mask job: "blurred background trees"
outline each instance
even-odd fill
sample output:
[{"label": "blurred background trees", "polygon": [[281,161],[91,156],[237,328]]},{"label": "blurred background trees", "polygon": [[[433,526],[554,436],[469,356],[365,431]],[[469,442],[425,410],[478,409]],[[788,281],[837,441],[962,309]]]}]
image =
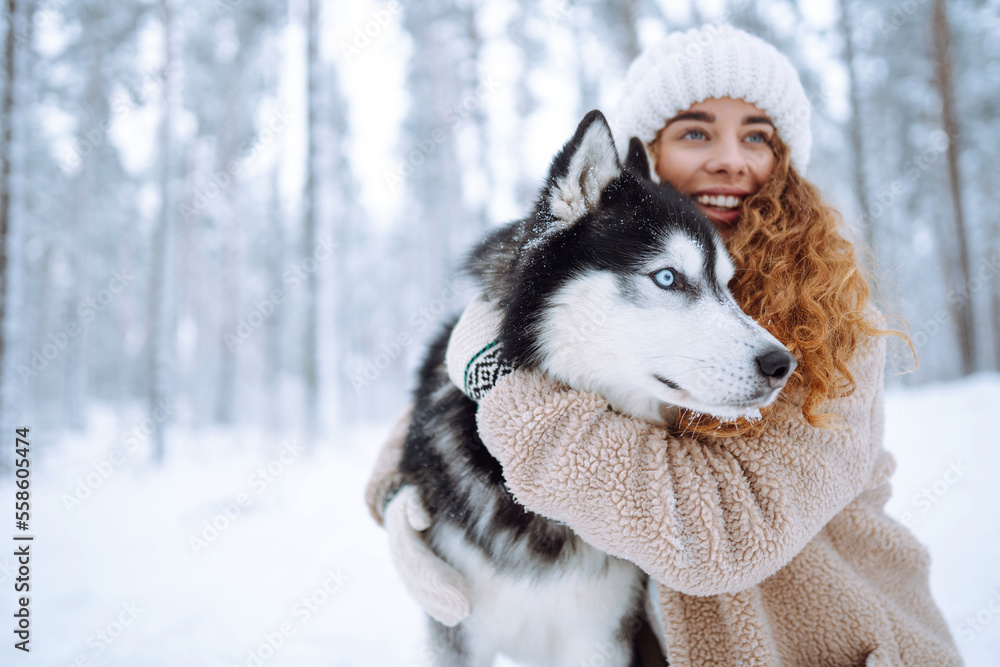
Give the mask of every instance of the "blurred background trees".
[{"label": "blurred background trees", "polygon": [[[921,384],[1000,368],[1000,170],[995,157],[1000,138],[1000,2],[981,0],[786,0],[691,2],[593,0],[362,2],[303,0],[156,0],[111,4],[90,0],[4,0],[0,77],[0,426],[29,421],[56,427],[83,428],[90,403],[133,404],[190,428],[234,424],[332,434],[338,425],[391,420],[404,404],[423,345],[444,317],[463,305],[453,274],[464,252],[487,228],[526,213],[551,157],[590,107],[612,112],[628,64],[646,45],[672,30],[725,20],[772,41],[797,64],[813,105],[814,152],[809,174],[873,252],[867,261],[878,281],[882,306],[907,320],[921,362],[918,371],[891,381]],[[152,456],[164,457],[163,428],[155,431]]]}]

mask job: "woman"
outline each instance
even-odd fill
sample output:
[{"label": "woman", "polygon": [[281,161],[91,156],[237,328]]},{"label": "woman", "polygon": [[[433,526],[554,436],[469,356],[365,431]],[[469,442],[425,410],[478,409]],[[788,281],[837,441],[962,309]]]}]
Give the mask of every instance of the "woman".
[{"label": "woman", "polygon": [[[758,421],[723,422],[682,411],[671,428],[643,423],[612,411],[600,396],[578,392],[531,371],[517,370],[502,377],[481,399],[477,417],[481,438],[503,467],[508,487],[525,508],[563,522],[596,547],[639,564],[657,583],[655,608],[671,665],[953,665],[962,663],[945,622],[928,593],[928,553],[903,527],[883,514],[894,460],[882,447],[884,340],[852,247],[839,234],[839,217],[803,178],[810,146],[808,101],[792,65],[769,44],[731,27],[709,27],[669,36],[640,56],[630,68],[617,121],[620,137],[645,140],[656,175],[692,198],[724,237],[738,271],[730,286],[740,306],[790,349],[799,365],[779,399]],[[417,533],[425,523],[412,491],[404,488],[387,504],[386,523],[397,564],[412,593],[439,621],[456,624],[469,611],[461,577],[422,546]],[[464,391],[464,369],[496,335],[496,312],[477,301],[456,326],[449,348],[449,375]],[[397,485],[391,474],[403,437],[398,433],[385,448],[368,490],[375,518]]]}]

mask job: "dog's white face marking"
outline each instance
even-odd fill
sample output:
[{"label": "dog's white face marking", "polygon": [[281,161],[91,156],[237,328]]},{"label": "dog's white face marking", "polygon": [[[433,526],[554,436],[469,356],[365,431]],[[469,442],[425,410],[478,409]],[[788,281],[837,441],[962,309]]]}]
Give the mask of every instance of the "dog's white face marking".
[{"label": "dog's white face marking", "polygon": [[[684,232],[675,232],[665,242],[656,257],[635,273],[624,276],[597,270],[575,277],[553,296],[539,329],[544,371],[578,389],[602,394],[618,410],[655,422],[662,421],[661,406],[671,404],[725,418],[752,416],[775,399],[785,381],[768,380],[759,367],[759,357],[771,350],[784,350],[783,345],[739,309],[726,286],[734,270],[722,243],[715,245],[718,258],[706,276],[706,251]],[[675,285],[665,289],[653,277],[658,271],[669,268],[675,277]]]},{"label": "dog's white face marking", "polygon": [[668,240],[661,259],[653,262],[649,265],[650,271],[668,267],[680,270],[684,276],[702,276],[705,253],[692,239],[685,234],[674,234]]}]

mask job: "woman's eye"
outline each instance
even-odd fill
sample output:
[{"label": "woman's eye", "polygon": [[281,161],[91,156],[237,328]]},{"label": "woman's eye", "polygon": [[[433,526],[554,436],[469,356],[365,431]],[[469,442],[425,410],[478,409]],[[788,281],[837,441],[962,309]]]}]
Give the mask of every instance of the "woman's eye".
[{"label": "woman's eye", "polygon": [[753,143],[768,143],[769,139],[765,132],[756,132],[751,134],[746,137],[746,141]]},{"label": "woman's eye", "polygon": [[693,128],[688,130],[682,135],[682,139],[693,139],[698,140],[706,138],[705,133],[700,129]]},{"label": "woman's eye", "polygon": [[660,286],[666,288],[673,287],[676,282],[676,277],[674,271],[670,269],[662,269],[653,274],[654,281]]}]

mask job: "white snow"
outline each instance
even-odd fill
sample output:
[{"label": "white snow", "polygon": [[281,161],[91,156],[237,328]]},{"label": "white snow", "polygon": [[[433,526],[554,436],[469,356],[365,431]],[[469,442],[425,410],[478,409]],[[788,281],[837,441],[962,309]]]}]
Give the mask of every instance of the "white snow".
[{"label": "white snow", "polygon": [[[146,442],[124,437],[141,419],[95,408],[86,434],[32,432],[32,636],[30,657],[15,655],[12,664],[57,666],[72,665],[349,666],[407,667],[428,664],[421,612],[407,596],[390,563],[383,533],[368,516],[363,500],[364,483],[387,427],[338,434],[309,455],[287,439],[247,430],[172,431],[167,445],[171,455],[161,471],[146,463]],[[932,587],[970,666],[993,666],[1000,651],[1000,479],[1000,438],[989,421],[1000,406],[1000,374],[980,374],[958,382],[890,392],[887,404],[887,442],[899,461],[890,508],[932,549]],[[15,566],[11,547],[0,550],[0,615],[13,618]],[[63,500],[88,480],[92,494],[69,512]],[[0,487],[2,507],[12,508],[14,490],[7,478]],[[221,529],[216,536],[202,531],[213,519]],[[189,542],[195,536],[207,541],[197,554]],[[5,647],[3,663],[15,652]]]}]

